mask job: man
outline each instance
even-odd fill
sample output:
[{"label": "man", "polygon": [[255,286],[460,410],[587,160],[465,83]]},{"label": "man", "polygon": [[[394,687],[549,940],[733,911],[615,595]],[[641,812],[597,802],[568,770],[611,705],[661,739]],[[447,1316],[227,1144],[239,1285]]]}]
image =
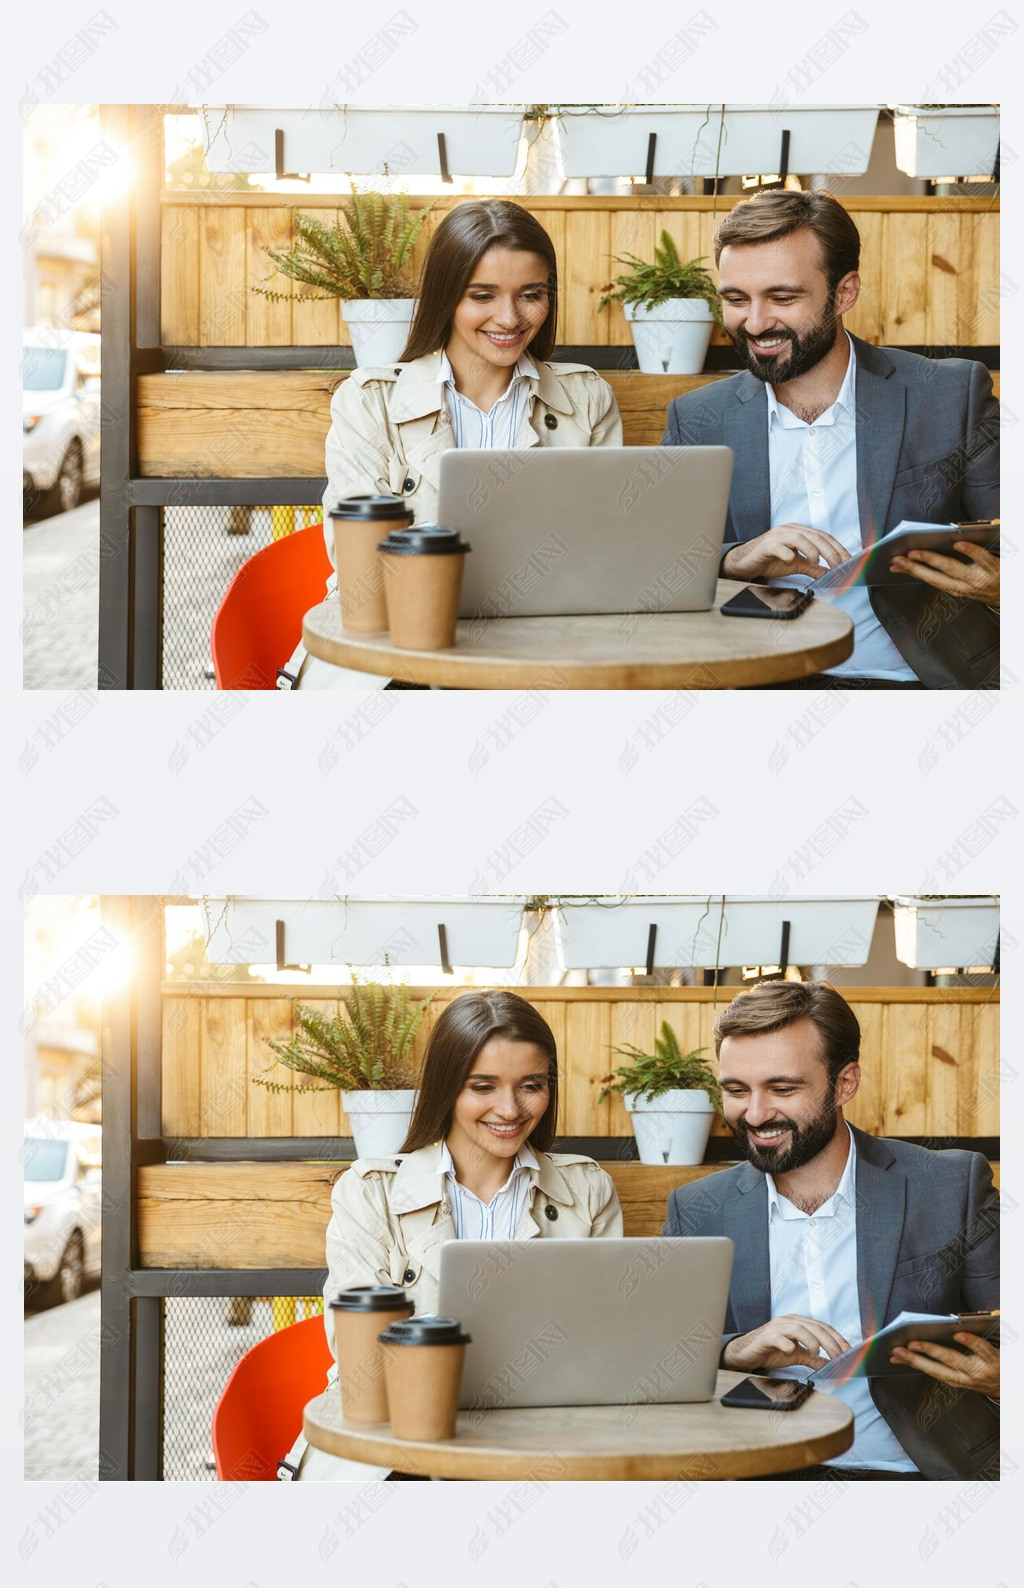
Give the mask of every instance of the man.
[{"label": "man", "polygon": [[[859,234],[847,211],[828,193],[775,191],[738,203],[717,228],[714,247],[725,328],[745,368],[743,373],[679,397],[669,407],[664,445],[730,445],[735,457],[722,575],[744,580],[801,574],[813,580],[905,520],[946,524],[998,517],[998,408],[985,367],[962,359],[929,360],[901,350],[877,348],[846,333],[841,320],[859,298]],[[890,566],[916,583],[850,590],[834,599],[855,624],[855,649],[849,661],[789,687],[998,687],[999,558],[965,540],[955,548],[968,560],[921,552]]]},{"label": "man", "polygon": [[[735,1248],[721,1366],[753,1374],[818,1366],[864,1340],[903,1311],[942,1314],[991,1310],[998,1306],[998,1205],[988,1164],[980,1154],[933,1150],[872,1137],[846,1124],[842,1111],[859,1087],[859,1025],[851,1009],[829,984],[768,982],[738,995],[715,1024],[725,1118],[747,1162],[676,1190],[670,1195],[665,1236],[727,1235]],[[835,1461],[786,1476],[897,1478],[998,1477],[999,1350],[978,1335],[962,1334],[963,1350],[915,1340],[892,1357],[919,1371],[821,1386],[846,1401],[856,1416],[854,1444]]]}]

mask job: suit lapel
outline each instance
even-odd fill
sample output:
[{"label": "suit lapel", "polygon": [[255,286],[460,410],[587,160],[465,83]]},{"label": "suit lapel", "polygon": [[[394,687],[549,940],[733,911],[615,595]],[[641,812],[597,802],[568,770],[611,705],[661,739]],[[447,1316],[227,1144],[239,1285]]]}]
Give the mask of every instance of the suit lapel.
[{"label": "suit lapel", "polygon": [[863,1337],[867,1338],[884,1324],[903,1232],[906,1198],[906,1181],[895,1166],[895,1159],[883,1142],[854,1129],[857,1151],[856,1182],[858,1299]]},{"label": "suit lapel", "polygon": [[745,1333],[761,1325],[771,1317],[771,1297],[767,1202],[767,1186],[764,1176],[747,1164],[742,1177],[738,1176],[736,1191],[723,1206],[724,1232],[734,1243],[729,1302],[731,1318],[726,1327],[731,1332]]},{"label": "suit lapel", "polygon": [[764,385],[745,372],[736,379],[736,400],[726,409],[721,440],[733,450],[734,458],[729,503],[729,522],[726,533],[727,541],[749,540],[766,532],[771,526],[771,501],[768,442],[767,396]]},{"label": "suit lapel", "polygon": [[866,546],[874,544],[884,534],[903,439],[906,397],[905,386],[895,378],[894,366],[882,351],[853,337],[856,360],[856,447],[858,503],[862,542]]}]

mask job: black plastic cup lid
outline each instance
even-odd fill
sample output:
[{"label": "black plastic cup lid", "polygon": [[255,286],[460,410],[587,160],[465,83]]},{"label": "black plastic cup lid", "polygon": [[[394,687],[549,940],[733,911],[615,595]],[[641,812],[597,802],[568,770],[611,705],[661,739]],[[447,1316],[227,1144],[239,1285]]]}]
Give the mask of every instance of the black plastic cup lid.
[{"label": "black plastic cup lid", "polygon": [[466,553],[472,548],[462,539],[458,530],[449,529],[432,523],[428,524],[416,524],[409,528],[390,531],[384,540],[378,543],[378,551],[404,555]]},{"label": "black plastic cup lid", "polygon": [[462,1330],[461,1323],[457,1320],[435,1316],[423,1316],[393,1322],[378,1337],[380,1342],[392,1345],[442,1345],[470,1343],[471,1337]]},{"label": "black plastic cup lid", "polygon": [[414,516],[401,497],[389,495],[367,495],[354,495],[338,502],[335,508],[331,509],[328,516],[349,519],[386,521],[404,517],[411,523]]},{"label": "black plastic cup lid", "polygon": [[341,1291],[330,1304],[332,1308],[350,1311],[394,1311],[404,1307],[412,1308],[404,1290],[400,1287],[380,1286],[357,1286]]}]

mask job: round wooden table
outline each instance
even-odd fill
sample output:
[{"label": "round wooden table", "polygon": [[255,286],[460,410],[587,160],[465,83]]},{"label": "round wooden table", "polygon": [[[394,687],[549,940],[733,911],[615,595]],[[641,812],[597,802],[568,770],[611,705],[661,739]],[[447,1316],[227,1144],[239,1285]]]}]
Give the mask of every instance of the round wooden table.
[{"label": "round wooden table", "polygon": [[853,648],[853,624],[843,612],[821,601],[790,621],[722,617],[718,607],[742,586],[720,579],[713,609],[705,612],[477,619],[459,621],[453,648],[432,652],[395,649],[386,631],[362,633],[342,630],[337,596],[306,612],[302,639],[309,653],[331,663],[404,682],[452,688],[499,689],[718,689],[778,683],[826,670],[849,657]]},{"label": "round wooden table", "polygon": [[708,1403],[503,1409],[460,1413],[454,1439],[436,1442],[411,1442],[394,1439],[389,1424],[348,1423],[342,1418],[340,1396],[336,1386],[309,1403],[304,1410],[304,1435],[311,1445],[338,1456],[415,1475],[454,1479],[671,1480],[750,1478],[812,1465],[843,1453],[853,1442],[853,1415],[844,1402],[817,1391],[797,1410],[783,1413],[722,1407],[718,1398],[744,1376],[720,1370],[714,1398]]}]

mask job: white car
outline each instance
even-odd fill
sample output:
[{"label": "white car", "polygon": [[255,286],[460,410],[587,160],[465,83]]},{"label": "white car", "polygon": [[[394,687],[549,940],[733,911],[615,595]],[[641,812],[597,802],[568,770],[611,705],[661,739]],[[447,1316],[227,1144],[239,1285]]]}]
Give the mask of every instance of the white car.
[{"label": "white car", "polygon": [[101,1228],[101,1136],[99,1127],[44,1119],[25,1121],[24,1168],[25,1292],[46,1304],[73,1300],[81,1294],[84,1278],[99,1275]]},{"label": "white car", "polygon": [[84,484],[98,484],[100,465],[100,336],[95,334],[43,328],[25,329],[23,336],[23,509],[45,514],[68,511],[79,504]]}]

